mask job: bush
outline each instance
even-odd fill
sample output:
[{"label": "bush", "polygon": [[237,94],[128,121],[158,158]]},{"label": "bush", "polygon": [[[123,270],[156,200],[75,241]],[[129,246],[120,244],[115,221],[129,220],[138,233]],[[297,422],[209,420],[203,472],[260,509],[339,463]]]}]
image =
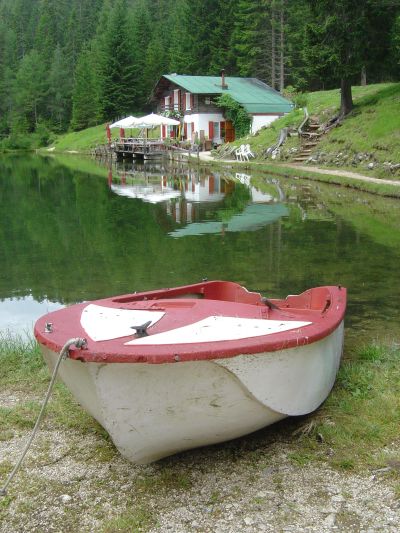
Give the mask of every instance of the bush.
[{"label": "bush", "polygon": [[48,146],[51,142],[53,138],[52,134],[48,127],[44,123],[40,122],[37,125],[35,133],[36,141],[38,145],[38,147]]},{"label": "bush", "polygon": [[246,136],[249,133],[251,124],[251,118],[243,106],[242,106],[232,98],[226,94],[221,96],[220,96],[215,99],[215,104],[223,109],[224,115],[226,119],[232,121],[233,125],[235,129],[235,136],[238,138]]},{"label": "bush", "polygon": [[307,93],[304,93],[298,90],[292,86],[287,86],[284,91],[284,96],[295,104],[295,108],[302,108],[307,106],[308,101],[308,97]]},{"label": "bush", "polygon": [[32,138],[27,135],[16,133],[12,133],[0,143],[0,147],[5,150],[28,150],[32,149]]}]

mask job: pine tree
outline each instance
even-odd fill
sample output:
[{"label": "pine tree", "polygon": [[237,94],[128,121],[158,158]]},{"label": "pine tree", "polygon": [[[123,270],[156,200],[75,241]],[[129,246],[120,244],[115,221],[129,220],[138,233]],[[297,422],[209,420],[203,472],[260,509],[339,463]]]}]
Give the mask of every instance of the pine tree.
[{"label": "pine tree", "polygon": [[256,77],[268,82],[273,86],[275,85],[275,67],[276,61],[275,32],[275,26],[271,14],[271,4],[270,0],[239,0],[234,19],[234,30],[232,36],[232,45],[236,53],[238,70],[240,75]]},{"label": "pine tree", "polygon": [[214,75],[218,75],[223,68],[228,75],[232,76],[237,74],[235,56],[231,46],[232,35],[234,28],[232,22],[236,8],[237,0],[215,0],[215,24],[209,37],[210,41],[210,61],[207,73]]},{"label": "pine tree", "polygon": [[[103,85],[101,93],[103,102],[104,116],[108,120],[127,114],[136,107],[137,97],[142,94],[138,89],[137,84],[141,82],[142,71],[138,71],[137,65],[134,61],[132,50],[132,40],[128,25],[127,16],[127,7],[126,0],[117,0],[112,12],[105,39],[104,62],[102,76],[102,83]],[[143,54],[143,48],[139,51]]]},{"label": "pine tree", "polygon": [[168,58],[166,50],[166,46],[164,46],[162,36],[156,30],[153,34],[152,40],[151,40],[147,49],[143,74],[144,83],[146,88],[153,88],[156,83],[163,74],[169,72],[168,63]]},{"label": "pine tree", "polygon": [[[217,0],[208,0],[198,1],[191,3],[190,14],[191,27],[190,28],[190,35],[193,40],[194,59],[192,73],[201,75],[210,74],[218,75],[220,68],[218,68],[218,72],[213,71],[216,60],[215,54],[218,50],[212,50],[215,45],[215,39],[213,42],[213,37],[218,35],[218,28],[222,21],[220,18],[221,12],[221,7],[224,2]],[[224,47],[229,41],[229,37],[226,42],[224,38],[218,45]],[[228,0],[227,5],[231,4]]]},{"label": "pine tree", "polygon": [[34,47],[36,29],[38,24],[39,0],[15,0],[12,2],[4,2],[4,7],[8,10],[2,12],[0,16],[4,21],[7,21],[7,27],[15,33],[16,39],[16,46],[17,58],[20,59]]},{"label": "pine tree", "polygon": [[49,74],[49,91],[47,101],[48,114],[54,127],[55,131],[60,132],[66,130],[69,123],[71,110],[72,79],[67,60],[62,51],[61,47],[57,46],[54,52]]},{"label": "pine tree", "polygon": [[101,120],[102,110],[100,103],[100,95],[99,82],[95,72],[92,68],[93,59],[94,55],[92,50],[85,48],[81,53],[78,59],[75,74],[75,80],[72,98],[72,113],[71,126],[73,130],[78,130],[93,126]]},{"label": "pine tree", "polygon": [[71,7],[66,18],[67,31],[64,40],[64,49],[73,70],[74,71],[79,54],[86,43],[96,35],[96,28],[101,10],[102,0],[71,0]]},{"label": "pine tree", "polygon": [[149,45],[152,39],[152,24],[148,4],[145,0],[139,0],[136,4],[134,10],[129,19],[127,41],[131,53],[129,59],[130,61],[128,75],[129,79],[132,80],[132,87],[130,88],[131,100],[125,111],[142,111],[146,105],[152,88],[156,80],[152,80],[148,79],[148,72],[150,65],[146,65],[147,53]]},{"label": "pine tree", "polygon": [[174,72],[188,75],[193,67],[193,45],[191,35],[190,7],[187,0],[176,0],[170,12],[170,16],[167,23],[168,33],[168,72]]},{"label": "pine tree", "polygon": [[33,50],[25,55],[20,64],[15,83],[15,94],[16,113],[18,116],[26,118],[29,130],[33,131],[38,124],[41,114],[43,114],[43,104],[46,93],[46,75],[45,77],[46,67],[40,55],[36,50]]},{"label": "pine tree", "polygon": [[8,116],[12,109],[12,96],[14,84],[14,77],[15,75],[11,67],[16,61],[16,36],[12,29],[6,27],[4,23],[0,19],[0,133],[8,131]]},{"label": "pine tree", "polygon": [[55,49],[58,43],[57,34],[58,33],[56,24],[58,19],[57,15],[56,2],[57,0],[41,0],[39,11],[39,18],[35,36],[35,49],[41,56],[47,67],[49,67]]},{"label": "pine tree", "polygon": [[311,21],[310,7],[307,0],[297,0],[287,2],[285,11],[286,19],[285,52],[286,73],[289,84],[301,90],[318,88],[319,78],[310,77],[305,64],[304,55],[305,29],[309,21]]}]

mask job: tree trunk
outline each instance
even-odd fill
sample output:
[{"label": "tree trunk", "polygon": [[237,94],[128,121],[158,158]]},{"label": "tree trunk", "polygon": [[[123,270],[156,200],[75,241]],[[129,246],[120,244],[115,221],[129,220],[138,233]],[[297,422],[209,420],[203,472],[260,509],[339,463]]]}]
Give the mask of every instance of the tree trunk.
[{"label": "tree trunk", "polygon": [[351,81],[346,78],[341,80],[341,98],[340,117],[343,117],[349,113],[353,108],[352,92]]},{"label": "tree trunk", "polygon": [[285,82],[284,77],[284,21],[284,0],[282,0],[280,8],[280,90],[281,94],[283,94]]},{"label": "tree trunk", "polygon": [[274,90],[275,89],[276,81],[276,54],[275,31],[275,17],[274,6],[272,6],[271,19],[271,86]]},{"label": "tree trunk", "polygon": [[366,86],[367,84],[367,76],[365,64],[362,68],[361,73],[361,86]]}]

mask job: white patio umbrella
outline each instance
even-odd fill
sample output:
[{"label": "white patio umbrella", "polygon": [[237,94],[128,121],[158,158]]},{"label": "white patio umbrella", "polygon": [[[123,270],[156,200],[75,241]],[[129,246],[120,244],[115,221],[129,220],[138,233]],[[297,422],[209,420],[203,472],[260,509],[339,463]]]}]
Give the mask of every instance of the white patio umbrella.
[{"label": "white patio umbrella", "polygon": [[158,126],[165,125],[178,125],[181,123],[177,120],[173,119],[152,113],[151,114],[141,117],[137,119],[136,127],[138,127],[150,129]]},{"label": "white patio umbrella", "polygon": [[111,128],[131,128],[142,127],[137,125],[138,118],[133,116],[129,116],[124,118],[117,121],[109,126]]}]

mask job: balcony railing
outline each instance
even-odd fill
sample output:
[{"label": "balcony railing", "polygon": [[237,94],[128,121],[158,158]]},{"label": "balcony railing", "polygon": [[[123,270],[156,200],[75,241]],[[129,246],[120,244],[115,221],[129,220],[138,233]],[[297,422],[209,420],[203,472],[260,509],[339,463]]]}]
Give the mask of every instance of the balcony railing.
[{"label": "balcony railing", "polygon": [[190,111],[194,110],[192,108],[188,109],[187,110],[186,106],[180,106],[177,104],[171,104],[166,106],[165,104],[160,104],[159,107],[160,112],[169,111],[177,111],[181,113],[185,113],[186,111]]}]

